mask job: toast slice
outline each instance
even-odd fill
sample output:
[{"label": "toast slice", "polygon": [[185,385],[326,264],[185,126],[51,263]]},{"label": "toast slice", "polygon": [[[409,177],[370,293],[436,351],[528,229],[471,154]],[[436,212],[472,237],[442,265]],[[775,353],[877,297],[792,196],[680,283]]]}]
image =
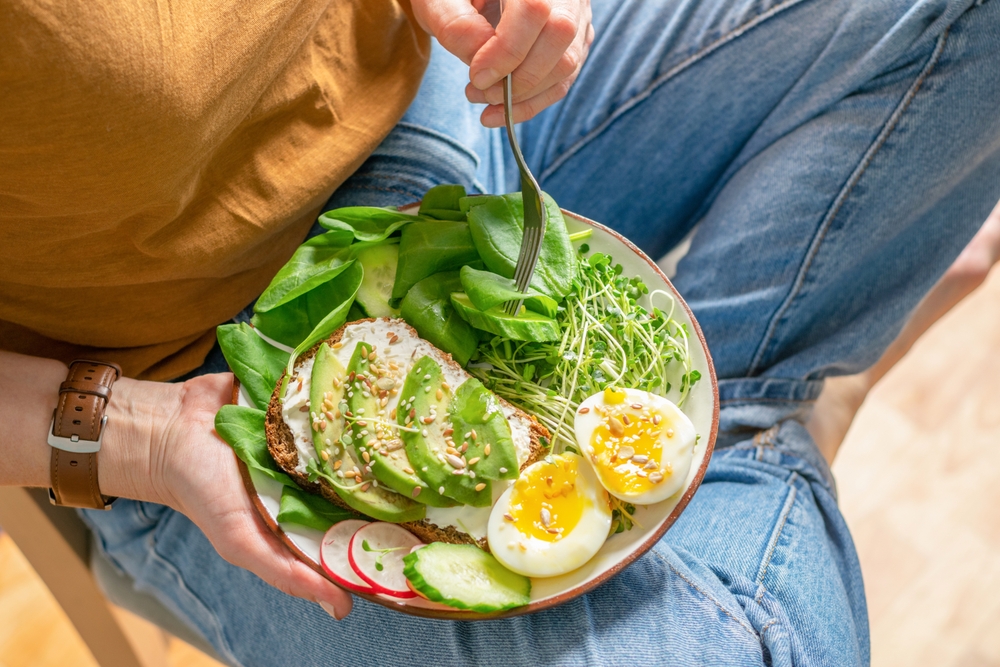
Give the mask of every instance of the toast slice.
[{"label": "toast slice", "polygon": [[[344,348],[347,355],[352,353],[355,345],[362,340],[375,345],[386,345],[386,333],[403,338],[410,338],[412,344],[419,345],[419,352],[432,356],[451,377],[467,379],[471,377],[452,357],[420,339],[414,329],[401,320],[384,318],[378,319],[369,318],[348,323],[296,359],[295,368],[300,369],[313,358],[323,341],[333,347]],[[311,482],[305,472],[304,450],[296,446],[294,433],[283,417],[283,405],[278,393],[284,379],[284,374],[271,397],[266,416],[265,425],[269,451],[275,462],[305,490],[321,496],[338,506],[350,509],[327,481],[321,478],[316,482]],[[497,397],[510,424],[515,440],[520,442],[519,462],[521,471],[547,454],[546,443],[551,434],[533,416]],[[399,524],[426,543],[439,542],[458,544],[473,544],[488,550],[485,536],[478,538],[453,525],[439,525],[426,518],[420,521]]]}]

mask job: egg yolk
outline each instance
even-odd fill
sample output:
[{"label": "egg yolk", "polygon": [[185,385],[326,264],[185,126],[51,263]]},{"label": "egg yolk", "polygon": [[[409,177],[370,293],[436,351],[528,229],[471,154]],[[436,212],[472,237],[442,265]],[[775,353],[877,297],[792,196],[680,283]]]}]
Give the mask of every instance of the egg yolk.
[{"label": "egg yolk", "polygon": [[670,423],[659,410],[634,404],[605,406],[600,422],[591,435],[592,456],[604,484],[614,493],[622,495],[633,495],[645,492],[671,475],[672,471],[669,463],[661,465],[662,453],[662,438],[674,436]]},{"label": "egg yolk", "polygon": [[518,478],[511,493],[509,511],[506,517],[524,535],[548,542],[555,542],[571,532],[578,523],[589,501],[577,487],[577,457],[550,456],[540,465],[534,466]]}]

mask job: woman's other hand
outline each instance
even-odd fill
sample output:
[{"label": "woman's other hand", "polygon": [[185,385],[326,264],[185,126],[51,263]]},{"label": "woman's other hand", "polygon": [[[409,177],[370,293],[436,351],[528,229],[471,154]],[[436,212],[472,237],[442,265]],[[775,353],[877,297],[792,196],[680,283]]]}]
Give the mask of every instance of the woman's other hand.
[{"label": "woman's other hand", "polygon": [[[135,490],[130,496],[165,504],[184,514],[198,526],[225,560],[252,572],[269,584],[288,594],[319,603],[332,615],[339,619],[347,615],[353,606],[351,596],[298,560],[266,527],[253,506],[241,479],[233,451],[214,433],[214,417],[219,408],[231,400],[233,375],[226,373],[198,377],[181,384],[142,382],[124,379],[116,383],[109,408],[109,424],[129,424],[127,431],[118,434],[130,440],[129,450],[137,443],[149,442],[149,460],[146,480],[132,479]],[[114,449],[113,443],[106,443],[105,450]]]},{"label": "woman's other hand", "polygon": [[594,36],[591,20],[590,0],[505,0],[503,15],[495,31],[480,11],[492,0],[412,0],[414,13],[421,27],[437,38],[443,47],[470,65],[470,82],[465,91],[470,102],[488,104],[482,115],[482,123],[488,127],[499,127],[504,124],[502,86],[504,77],[513,71],[514,122],[523,122],[564,97],[579,74]]}]

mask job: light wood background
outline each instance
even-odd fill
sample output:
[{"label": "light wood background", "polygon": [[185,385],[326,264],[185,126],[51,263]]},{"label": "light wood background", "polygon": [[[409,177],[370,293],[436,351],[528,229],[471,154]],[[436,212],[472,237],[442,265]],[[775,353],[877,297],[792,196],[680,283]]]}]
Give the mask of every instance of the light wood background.
[{"label": "light wood background", "polygon": [[[861,560],[868,597],[874,667],[1000,667],[1000,270],[994,271],[986,284],[936,324],[874,389],[862,407],[834,465],[844,514],[852,529]],[[95,662],[55,602],[6,535],[0,536],[0,667],[97,667]],[[170,643],[170,664],[174,667],[217,667],[216,663],[176,639]]]}]

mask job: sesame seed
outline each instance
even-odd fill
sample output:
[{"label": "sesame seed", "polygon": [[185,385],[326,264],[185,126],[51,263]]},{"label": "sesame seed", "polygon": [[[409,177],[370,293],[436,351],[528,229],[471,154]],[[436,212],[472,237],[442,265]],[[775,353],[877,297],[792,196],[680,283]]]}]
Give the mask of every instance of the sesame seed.
[{"label": "sesame seed", "polygon": [[589,407],[581,407],[578,412],[580,414],[585,414],[589,413],[590,409]]},{"label": "sesame seed", "polygon": [[463,453],[467,451],[468,447],[468,443],[463,443],[461,447],[460,446],[460,451]]},{"label": "sesame seed", "polygon": [[474,465],[479,462],[480,458],[481,457],[474,457],[468,461],[468,465]]},{"label": "sesame seed", "polygon": [[424,438],[428,437],[428,430],[426,429],[422,429],[421,434]]},{"label": "sesame seed", "polygon": [[674,430],[672,429],[667,429],[666,434],[668,438],[672,438],[674,435]]},{"label": "sesame seed", "polygon": [[366,483],[362,485],[361,490],[362,492],[367,491],[370,487],[371,486],[370,483]]},{"label": "sesame seed", "polygon": [[403,469],[406,473],[411,475],[415,472],[412,468],[408,467],[404,467]]},{"label": "sesame seed", "polygon": [[415,486],[412,491],[411,494],[412,497],[415,498],[421,493],[422,489],[420,486]]},{"label": "sesame seed", "polygon": [[362,457],[363,457],[366,463],[370,462],[370,455],[367,450],[362,452]]},{"label": "sesame seed", "polygon": [[476,432],[473,428],[470,432],[470,433],[472,440],[476,440],[478,436]]},{"label": "sesame seed", "polygon": [[337,460],[334,464],[334,470],[339,470],[344,462],[341,460]]},{"label": "sesame seed", "polygon": [[631,405],[631,409],[639,411],[643,409],[643,408],[642,404],[636,403],[635,403]]},{"label": "sesame seed", "polygon": [[327,426],[327,421],[323,420],[319,422],[319,430],[322,432],[326,430]]},{"label": "sesame seed", "polygon": [[507,473],[508,471],[509,470],[505,467],[500,467],[499,470],[500,473],[503,474]]},{"label": "sesame seed", "polygon": [[505,512],[504,517],[506,520],[511,522],[515,522],[517,520],[510,514]]},{"label": "sesame seed", "polygon": [[321,458],[325,461],[329,460],[330,455],[329,455],[328,451],[324,450],[321,453]]},{"label": "sesame seed", "polygon": [[443,399],[443,391],[440,389],[438,389],[435,395],[437,400],[440,401]]},{"label": "sesame seed", "polygon": [[425,386],[424,388],[424,392],[427,393],[429,393],[431,389],[431,387],[429,386]]},{"label": "sesame seed", "polygon": [[[438,490],[439,495],[443,495],[445,490],[444,487],[445,486],[440,486]],[[426,467],[424,469],[426,472]]]},{"label": "sesame seed", "polygon": [[334,343],[332,346],[333,349],[338,349],[342,347],[343,347],[343,343],[338,341],[339,342]]},{"label": "sesame seed", "polygon": [[457,475],[463,475],[465,471],[462,469],[454,469],[452,472],[452,474]]},{"label": "sesame seed", "polygon": [[479,492],[485,489],[486,485],[485,483],[480,483],[475,486],[475,491]]},{"label": "sesame seed", "polygon": [[489,456],[491,451],[491,447],[490,443],[487,443],[484,448],[484,456]]},{"label": "sesame seed", "polygon": [[308,405],[304,405],[299,408],[300,413],[301,412],[305,412],[309,411],[309,407]]},{"label": "sesame seed", "polygon": [[624,415],[623,414],[622,419],[623,424],[627,426],[631,423],[628,415]]},{"label": "sesame seed", "polygon": [[450,385],[446,382],[442,382],[441,384],[441,388],[445,391],[450,391]]}]

